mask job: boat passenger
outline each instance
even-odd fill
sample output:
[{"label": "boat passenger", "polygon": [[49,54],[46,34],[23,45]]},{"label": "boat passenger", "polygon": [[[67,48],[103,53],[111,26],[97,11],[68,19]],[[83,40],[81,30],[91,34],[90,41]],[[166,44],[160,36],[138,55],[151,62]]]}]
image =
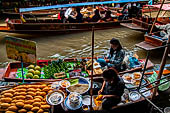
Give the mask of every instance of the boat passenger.
[{"label": "boat passenger", "polygon": [[102,108],[106,110],[108,110],[112,108],[112,107],[118,105],[116,104],[120,103],[121,99],[122,94],[123,96],[125,85],[122,79],[122,77],[121,79],[118,75],[118,72],[114,69],[113,68],[109,68],[109,69],[104,70],[103,74],[102,74],[104,81],[102,85],[102,88],[98,91],[98,95],[103,95],[102,98],[103,99],[105,99],[102,104]]},{"label": "boat passenger", "polygon": [[115,68],[118,72],[123,71],[126,69],[124,64],[123,63],[124,58],[125,56],[125,52],[120,43],[118,39],[112,38],[110,41],[110,43],[111,47],[109,52],[106,58],[107,59],[109,60],[106,62],[105,59],[100,58],[97,60],[100,64],[103,68],[104,67],[106,66],[110,68],[111,67]]},{"label": "boat passenger", "polygon": [[78,23],[82,23],[83,21],[83,16],[80,12],[80,8],[76,8],[76,22]]},{"label": "boat passenger", "polygon": [[98,9],[97,8],[94,12],[94,15],[91,20],[93,22],[98,22],[101,18],[100,13]]},{"label": "boat passenger", "polygon": [[160,32],[163,36],[163,39],[168,39],[170,35],[170,23],[169,23],[165,25],[161,25],[157,23],[155,23],[155,26],[158,28],[164,30]]},{"label": "boat passenger", "polygon": [[74,8],[68,8],[65,13],[64,15],[66,19],[67,19],[69,23],[75,23],[76,21],[76,16],[75,18],[76,11],[75,13]]},{"label": "boat passenger", "polygon": [[109,10],[107,10],[104,18],[102,18],[102,20],[108,22],[106,21],[110,21],[114,19],[111,17],[111,11]]}]

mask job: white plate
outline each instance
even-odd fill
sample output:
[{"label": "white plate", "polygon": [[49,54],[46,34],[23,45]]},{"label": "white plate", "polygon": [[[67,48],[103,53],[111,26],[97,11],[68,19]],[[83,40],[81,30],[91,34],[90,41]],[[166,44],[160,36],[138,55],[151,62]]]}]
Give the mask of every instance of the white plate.
[{"label": "white plate", "polygon": [[[151,94],[150,90],[148,90],[146,87],[139,90],[140,94],[141,92],[145,91],[147,92],[141,93],[146,97],[151,96]],[[146,91],[147,89],[148,91]]]},{"label": "white plate", "polygon": [[130,92],[129,95],[130,100],[135,101],[139,100],[141,96],[140,95],[137,91],[132,91],[134,92]]},{"label": "white plate", "polygon": [[[132,78],[132,74],[124,74],[122,77],[125,83],[132,83],[132,80],[134,78]],[[130,80],[128,80],[124,77],[128,76],[131,77],[132,79]]]},{"label": "white plate", "polygon": [[75,107],[74,108],[70,106],[68,99],[69,96],[68,95],[64,102],[64,104],[68,109],[73,110],[80,109],[78,108],[82,107],[82,98],[80,96],[80,104]]},{"label": "white plate", "polygon": [[[91,97],[88,95],[86,95],[82,97],[83,104],[86,105],[90,105],[90,101]],[[92,98],[92,106],[96,105],[94,103],[94,98]]]},{"label": "white plate", "polygon": [[97,62],[93,62],[99,64],[97,65],[92,64],[94,65],[94,67],[93,65],[94,69],[99,68],[102,66]]},{"label": "white plate", "polygon": [[[68,80],[63,80],[59,82],[59,85],[63,88],[68,88],[70,86],[70,82]],[[65,81],[69,84],[67,85],[69,86],[63,87],[61,83],[63,82]]]}]

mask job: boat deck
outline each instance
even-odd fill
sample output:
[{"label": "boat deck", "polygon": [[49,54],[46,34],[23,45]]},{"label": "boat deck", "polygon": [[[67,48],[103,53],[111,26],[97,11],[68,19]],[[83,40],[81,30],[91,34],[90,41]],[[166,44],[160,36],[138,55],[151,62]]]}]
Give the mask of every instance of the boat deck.
[{"label": "boat deck", "polygon": [[157,49],[158,46],[153,45],[145,41],[141,42],[137,44],[134,45],[136,46],[143,49],[149,51],[147,50],[152,50]]}]

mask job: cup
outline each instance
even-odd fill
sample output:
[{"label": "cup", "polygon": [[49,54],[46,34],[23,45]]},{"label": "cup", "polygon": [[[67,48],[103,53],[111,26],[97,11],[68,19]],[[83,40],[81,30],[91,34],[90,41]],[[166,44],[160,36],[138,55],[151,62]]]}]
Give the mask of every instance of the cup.
[{"label": "cup", "polygon": [[88,105],[84,105],[83,104],[82,109],[85,111],[89,110],[89,106]]}]

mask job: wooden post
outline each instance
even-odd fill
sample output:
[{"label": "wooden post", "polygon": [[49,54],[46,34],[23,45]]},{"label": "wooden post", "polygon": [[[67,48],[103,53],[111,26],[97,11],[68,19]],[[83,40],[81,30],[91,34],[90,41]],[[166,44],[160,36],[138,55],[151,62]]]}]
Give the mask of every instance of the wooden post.
[{"label": "wooden post", "polygon": [[91,96],[90,103],[90,111],[92,111],[93,110],[92,105],[93,91],[93,65],[94,51],[94,26],[92,26],[92,63],[91,76],[91,82],[90,95]]},{"label": "wooden post", "polygon": [[22,77],[22,83],[24,83],[24,77],[23,64],[23,59],[21,55],[20,59],[21,57],[21,65]]},{"label": "wooden post", "polygon": [[[169,51],[170,47],[168,46],[166,46],[163,57],[161,63],[161,64],[158,75],[157,80],[161,78],[162,76],[162,72],[163,74],[164,67],[166,63],[166,61]],[[153,98],[157,95],[156,94],[158,87],[156,87],[154,90],[152,98]],[[170,34],[167,42],[168,45],[170,42]],[[156,84],[157,85],[160,83],[160,79]]]},{"label": "wooden post", "polygon": [[156,17],[153,23],[149,34],[151,34],[156,21],[157,21],[157,19],[161,10],[165,0],[163,0],[161,4],[160,8]]}]

